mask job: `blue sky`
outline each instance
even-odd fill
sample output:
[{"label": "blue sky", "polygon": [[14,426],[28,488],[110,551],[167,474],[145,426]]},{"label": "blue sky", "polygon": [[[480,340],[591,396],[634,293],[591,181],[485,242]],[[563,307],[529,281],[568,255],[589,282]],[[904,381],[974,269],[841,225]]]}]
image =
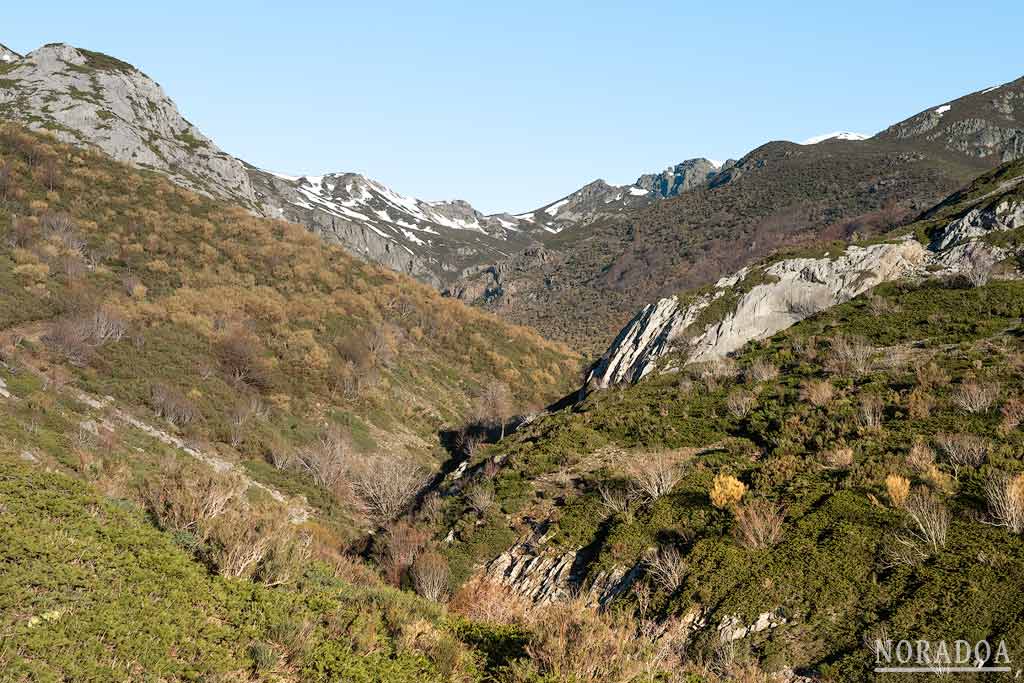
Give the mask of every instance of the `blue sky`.
[{"label": "blue sky", "polygon": [[929,106],[1024,75],[1020,28],[1024,23],[1024,4],[1016,0],[970,3],[915,2],[799,3],[420,2],[377,3],[221,1],[160,3],[52,1],[44,3],[8,3],[0,29],[0,41],[21,53],[58,40],[105,52],[131,62],[162,84],[186,116],[224,149],[262,167],[295,174],[354,169],[378,179],[401,192],[429,199],[465,198],[485,212],[530,210],[599,177],[621,184],[689,157],[734,158],[770,139],[799,140],[836,129],[871,133]]}]

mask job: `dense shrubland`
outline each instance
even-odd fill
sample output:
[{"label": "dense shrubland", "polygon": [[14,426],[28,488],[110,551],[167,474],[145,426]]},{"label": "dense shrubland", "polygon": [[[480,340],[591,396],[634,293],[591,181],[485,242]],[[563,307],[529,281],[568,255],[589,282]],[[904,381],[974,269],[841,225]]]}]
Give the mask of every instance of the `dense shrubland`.
[{"label": "dense shrubland", "polygon": [[574,408],[542,419],[474,457],[496,495],[488,513],[464,512],[471,504],[465,495],[448,498],[444,516],[456,539],[449,551],[454,569],[489,560],[516,538],[548,519],[551,550],[580,550],[584,576],[591,578],[614,567],[640,567],[639,578],[614,609],[646,613],[664,624],[697,613],[710,625],[688,638],[686,662],[714,662],[723,655],[716,627],[732,614],[749,625],[762,613],[780,611],[789,624],[735,641],[732,667],[795,668],[837,680],[868,678],[870,653],[861,643],[880,628],[898,637],[957,638],[968,632],[1014,643],[1024,631],[1024,540],[1020,536],[1024,514],[1024,433],[1020,430],[1024,374],[1024,283],[998,279],[979,287],[965,280],[889,284],[745,349],[734,358],[693,366],[631,386],[595,393]]}]

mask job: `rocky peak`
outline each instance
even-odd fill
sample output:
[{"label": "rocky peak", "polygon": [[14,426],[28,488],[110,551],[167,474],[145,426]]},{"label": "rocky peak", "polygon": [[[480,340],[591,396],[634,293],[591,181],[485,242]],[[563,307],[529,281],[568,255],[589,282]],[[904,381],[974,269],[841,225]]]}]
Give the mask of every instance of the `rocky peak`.
[{"label": "rocky peak", "polygon": [[11,63],[0,83],[0,115],[20,122],[32,129],[50,131],[63,141],[98,148],[118,160],[163,172],[177,183],[205,194],[237,201],[250,208],[255,206],[255,197],[247,174],[239,161],[218,148],[194,126],[185,120],[158,84],[131,65],[102,54],[58,43],[44,46]]},{"label": "rocky peak", "polygon": [[919,113],[886,129],[878,137],[882,139],[913,140],[918,144],[981,159],[992,159],[998,163],[1007,162],[1024,157],[1024,77],[1005,84],[990,87]]},{"label": "rocky peak", "polygon": [[22,56],[0,43],[0,63],[10,63],[21,59]]},{"label": "rocky peak", "polygon": [[652,192],[660,198],[668,198],[689,190],[704,186],[718,171],[719,167],[709,160],[701,158],[684,161],[657,174],[646,174],[639,177],[634,185]]}]

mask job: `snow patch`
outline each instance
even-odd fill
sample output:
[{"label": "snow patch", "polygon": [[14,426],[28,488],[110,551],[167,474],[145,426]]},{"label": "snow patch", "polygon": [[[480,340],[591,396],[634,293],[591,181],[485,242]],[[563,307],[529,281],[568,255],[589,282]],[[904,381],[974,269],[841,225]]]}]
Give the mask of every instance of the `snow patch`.
[{"label": "snow patch", "polygon": [[555,216],[560,208],[568,203],[569,200],[567,198],[559,201],[544,209],[545,213],[551,216]]},{"label": "snow patch", "polygon": [[819,135],[804,140],[797,144],[804,145],[812,145],[820,143],[824,141],[833,139],[849,141],[859,141],[869,139],[870,135],[860,133],[844,131],[838,131]]},{"label": "snow patch", "polygon": [[632,186],[628,188],[630,196],[643,196],[649,194],[650,191],[640,187]]},{"label": "snow patch", "polygon": [[941,116],[952,109],[951,105],[943,105],[936,108],[933,112]]}]

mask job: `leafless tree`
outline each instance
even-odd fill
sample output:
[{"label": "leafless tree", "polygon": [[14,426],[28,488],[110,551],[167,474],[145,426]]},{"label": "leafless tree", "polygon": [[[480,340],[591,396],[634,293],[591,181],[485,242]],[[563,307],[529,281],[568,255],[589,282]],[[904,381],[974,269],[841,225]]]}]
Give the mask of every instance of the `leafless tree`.
[{"label": "leafless tree", "polygon": [[777,379],[779,372],[778,367],[765,359],[758,358],[753,361],[747,370],[746,375],[749,382],[756,383]]},{"label": "leafless tree", "polygon": [[998,472],[991,476],[985,487],[985,492],[994,525],[1006,527],[1010,532],[1018,534],[1024,532],[1024,475],[1010,476],[1002,472]]},{"label": "leafless tree", "polygon": [[191,473],[182,465],[171,462],[163,465],[159,476],[154,477],[148,481],[144,493],[147,507],[156,519],[161,528],[171,531],[190,533],[200,541],[209,536],[212,521],[224,514],[232,500],[240,496],[245,489],[245,483],[237,476],[213,473],[199,477]]},{"label": "leafless tree", "polygon": [[912,538],[922,543],[933,551],[937,551],[941,548],[945,548],[949,521],[949,512],[944,503],[934,494],[922,487],[918,487],[910,494],[903,507],[911,522],[908,527],[908,532]]},{"label": "leafless tree", "polygon": [[315,442],[296,450],[293,459],[294,465],[311,476],[315,484],[328,490],[335,490],[351,466],[353,458],[353,449],[348,436],[336,429],[325,431]]},{"label": "leafless tree", "polygon": [[412,565],[411,574],[414,588],[419,595],[431,601],[440,602],[447,598],[449,589],[449,568],[446,559],[438,553],[430,551],[420,554]]},{"label": "leafless tree", "polygon": [[961,383],[952,393],[952,400],[955,405],[967,412],[974,414],[984,413],[988,411],[999,397],[1000,387],[998,383],[993,381],[984,382],[973,379],[968,379]]},{"label": "leafless tree", "polygon": [[354,464],[348,474],[348,479],[355,502],[372,518],[380,524],[393,519],[406,510],[422,487],[427,483],[428,475],[422,468],[402,457],[396,456],[374,456]]},{"label": "leafless tree", "polygon": [[512,414],[511,394],[507,385],[503,382],[493,381],[483,386],[476,397],[475,402],[476,411],[479,417],[484,423],[493,424],[500,426],[501,438],[504,438],[506,425]]},{"label": "leafless tree", "polygon": [[404,520],[400,520],[388,526],[382,537],[382,543],[378,555],[378,561],[387,581],[396,586],[400,585],[403,576],[413,564],[416,558],[428,542],[430,533]]},{"label": "leafless tree", "polygon": [[955,434],[941,433],[936,438],[936,444],[945,455],[954,471],[954,477],[959,479],[959,471],[964,467],[978,467],[984,462],[990,447],[989,441],[979,436],[964,434]]}]

